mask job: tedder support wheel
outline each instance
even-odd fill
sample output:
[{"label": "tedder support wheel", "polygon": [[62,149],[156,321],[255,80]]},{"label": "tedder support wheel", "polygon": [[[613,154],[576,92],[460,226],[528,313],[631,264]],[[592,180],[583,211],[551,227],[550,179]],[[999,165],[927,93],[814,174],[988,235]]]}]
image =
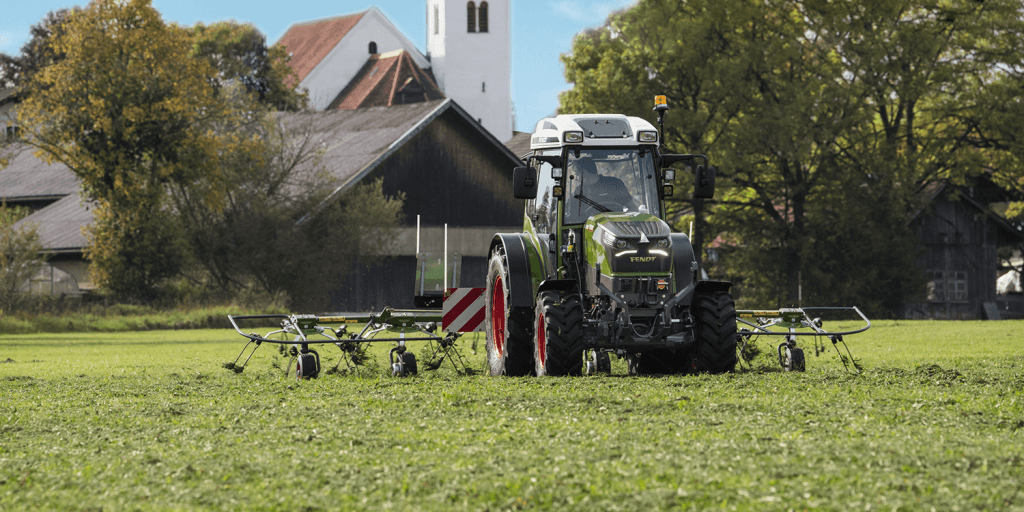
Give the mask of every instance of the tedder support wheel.
[{"label": "tedder support wheel", "polygon": [[582,337],[583,321],[583,313],[578,294],[553,291],[544,291],[539,294],[535,314],[537,323],[534,336],[534,352],[535,372],[537,376],[549,375],[554,376],[580,375],[582,371],[583,341]]},{"label": "tedder support wheel", "polygon": [[400,355],[402,359],[406,374],[411,375],[418,375],[418,367],[415,355],[410,352],[406,352]]},{"label": "tedder support wheel", "polygon": [[515,308],[510,305],[510,282],[507,264],[504,253],[500,247],[492,253],[488,268],[485,297],[485,314],[486,346],[488,366],[491,375],[525,376],[531,374],[533,370],[531,351],[533,312],[532,308]]},{"label": "tedder support wheel", "polygon": [[693,368],[696,372],[717,374],[718,373],[734,372],[737,361],[736,349],[737,343],[737,328],[734,302],[731,293],[718,291],[709,293],[701,293],[695,296],[694,305],[697,327],[695,334],[696,347],[693,356]]},{"label": "tedder support wheel", "polygon": [[781,361],[784,371],[793,371],[804,372],[806,368],[805,363],[804,353],[802,349],[794,346],[792,347],[783,345],[784,348],[780,347],[780,351],[784,354]]},{"label": "tedder support wheel", "polygon": [[592,349],[584,352],[584,373],[588,375],[595,375],[600,373],[611,374],[611,366],[610,357],[607,351]]}]

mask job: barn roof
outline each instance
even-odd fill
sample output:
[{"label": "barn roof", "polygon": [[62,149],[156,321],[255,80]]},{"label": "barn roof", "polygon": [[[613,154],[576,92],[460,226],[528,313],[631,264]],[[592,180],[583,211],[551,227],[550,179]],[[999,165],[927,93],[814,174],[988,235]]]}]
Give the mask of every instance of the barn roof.
[{"label": "barn roof", "polygon": [[29,146],[17,145],[9,149],[12,155],[8,166],[0,170],[0,200],[12,203],[50,199],[54,200],[79,191],[80,185],[77,179],[68,167],[59,163],[49,164],[33,155],[34,151]]},{"label": "barn roof", "polygon": [[364,11],[359,13],[339,16],[293,24],[275,44],[283,45],[292,58],[289,63],[298,76],[300,83],[317,66],[359,21],[369,11]]},{"label": "barn roof", "polygon": [[510,165],[521,164],[521,160],[461,107],[449,99],[385,107],[374,107],[351,110],[338,110],[310,113],[296,113],[282,114],[284,124],[289,131],[298,131],[303,123],[312,123],[313,141],[325,150],[320,160],[331,174],[340,180],[340,185],[309,214],[299,222],[303,222],[319,211],[327,203],[368,175],[380,164],[441,115],[450,112],[466,121],[467,125],[491,142],[494,147],[507,156]]},{"label": "barn roof", "polygon": [[82,200],[78,193],[72,193],[50,205],[37,211],[15,223],[14,228],[35,224],[45,253],[80,253],[87,244],[87,240],[83,232],[83,227],[87,226],[94,221],[92,210],[83,204]]},{"label": "barn roof", "polygon": [[1019,223],[1012,222],[995,210],[982,198],[976,197],[971,188],[959,187],[944,181],[931,183],[920,192],[921,201],[924,207],[918,209],[910,218],[910,222],[923,218],[929,204],[948,194],[955,194],[957,200],[975,209],[980,213],[991,219],[1000,230],[1014,238],[1024,239],[1024,227]]},{"label": "barn roof", "polygon": [[327,109],[352,109],[379,106],[384,106],[444,99],[443,95],[429,75],[419,67],[405,50],[395,50],[382,54],[371,55],[357,74],[332,102]]},{"label": "barn roof", "polygon": [[520,157],[531,152],[530,145],[531,133],[527,132],[514,132],[513,137],[504,143],[504,144],[511,152]]}]

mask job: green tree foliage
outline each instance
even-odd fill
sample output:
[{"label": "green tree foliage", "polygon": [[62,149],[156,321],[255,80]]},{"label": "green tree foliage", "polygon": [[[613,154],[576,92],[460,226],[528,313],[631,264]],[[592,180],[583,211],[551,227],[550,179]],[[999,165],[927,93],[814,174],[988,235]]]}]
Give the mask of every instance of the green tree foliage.
[{"label": "green tree foliage", "polygon": [[[200,179],[210,180],[216,169],[218,137],[214,122],[226,113],[209,81],[217,74],[206,60],[192,58],[192,36],[186,29],[164,23],[148,0],[95,0],[80,12],[71,12],[49,41],[54,52],[65,56],[30,76],[24,87],[29,93],[19,109],[19,120],[26,142],[38,148],[37,154],[48,161],[65,163],[81,181],[86,198],[96,203],[96,223],[90,228],[88,254],[96,282],[121,297],[131,299],[152,298],[163,280],[178,273],[184,259],[179,234],[166,207],[166,185],[173,183],[187,183]],[[214,189],[208,198],[214,202],[223,194]]]},{"label": "green tree foliage", "polygon": [[35,226],[28,225],[14,226],[16,222],[29,213],[24,209],[0,205],[0,313],[13,311],[24,301],[25,293],[22,288],[30,278],[36,275],[45,263],[45,258],[42,254],[42,246]]},{"label": "green tree foliage", "polygon": [[225,180],[225,201],[219,205],[212,205],[203,198],[209,192],[200,187],[179,184],[173,187],[173,200],[195,260],[202,269],[201,273],[191,273],[199,280],[209,278],[214,286],[231,294],[263,296],[265,303],[285,299],[295,308],[315,309],[328,307],[328,294],[351,270],[359,258],[360,248],[387,247],[402,219],[403,197],[386,197],[380,180],[355,186],[327,204],[324,199],[342,184],[323,167],[317,127],[318,116],[312,113],[284,114],[266,115],[258,122],[237,127],[240,142],[222,156],[220,174]]},{"label": "green tree foliage", "polygon": [[[892,314],[924,285],[914,267],[915,243],[907,225],[922,190],[937,179],[961,183],[984,168],[1007,177],[1020,176],[1020,168],[1000,146],[1010,134],[983,120],[999,107],[990,87],[1001,80],[1015,82],[1022,54],[1020,38],[1021,4],[1013,0],[943,2],[915,0],[857,2],[724,0],[714,1],[643,0],[634,8],[612,15],[605,26],[578,36],[569,55],[563,56],[567,78],[575,87],[561,96],[561,110],[576,112],[608,111],[651,116],[648,103],[655,94],[667,94],[672,108],[666,123],[665,141],[670,151],[707,153],[719,167],[721,187],[709,217],[710,232],[717,235],[724,263],[714,270],[740,282],[748,304],[795,305],[801,288],[805,302],[859,304],[875,314]],[[1008,165],[992,167],[998,159]]]},{"label": "green tree foliage", "polygon": [[283,47],[277,46],[267,48],[266,38],[253,24],[224,21],[208,25],[198,23],[190,29],[194,37],[193,54],[206,59],[219,71],[218,87],[236,81],[242,84],[248,92],[256,95],[260,103],[281,111],[296,111],[305,108],[307,101],[306,94],[295,90],[294,86],[298,83],[297,77],[288,63],[290,57]]}]

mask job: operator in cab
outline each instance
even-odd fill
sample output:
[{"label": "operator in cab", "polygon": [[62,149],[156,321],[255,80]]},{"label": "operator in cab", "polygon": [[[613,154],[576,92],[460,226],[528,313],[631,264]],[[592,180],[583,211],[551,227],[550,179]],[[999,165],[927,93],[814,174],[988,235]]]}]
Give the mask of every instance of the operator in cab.
[{"label": "operator in cab", "polygon": [[632,195],[621,179],[600,174],[595,163],[591,158],[586,156],[570,161],[570,177],[579,180],[572,188],[572,197],[578,201],[575,207],[580,209],[580,213],[587,213],[587,216],[600,212],[612,212],[637,211],[637,206]]}]

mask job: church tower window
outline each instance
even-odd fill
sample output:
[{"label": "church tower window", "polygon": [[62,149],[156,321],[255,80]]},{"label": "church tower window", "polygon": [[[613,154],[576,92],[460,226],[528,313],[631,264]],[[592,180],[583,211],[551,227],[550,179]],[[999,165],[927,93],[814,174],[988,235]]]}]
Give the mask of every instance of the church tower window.
[{"label": "church tower window", "polygon": [[434,34],[438,34],[439,32],[439,8],[435,3],[433,12],[434,14]]},{"label": "church tower window", "polygon": [[369,54],[376,54],[378,53],[377,46],[376,42],[372,41],[370,41],[368,46],[368,50]]},{"label": "church tower window", "polygon": [[488,32],[488,3],[484,1],[480,3],[478,10],[478,24],[479,32],[484,33]]},{"label": "church tower window", "polygon": [[467,32],[471,33],[476,32],[476,7],[474,1],[469,1],[467,4]]}]

